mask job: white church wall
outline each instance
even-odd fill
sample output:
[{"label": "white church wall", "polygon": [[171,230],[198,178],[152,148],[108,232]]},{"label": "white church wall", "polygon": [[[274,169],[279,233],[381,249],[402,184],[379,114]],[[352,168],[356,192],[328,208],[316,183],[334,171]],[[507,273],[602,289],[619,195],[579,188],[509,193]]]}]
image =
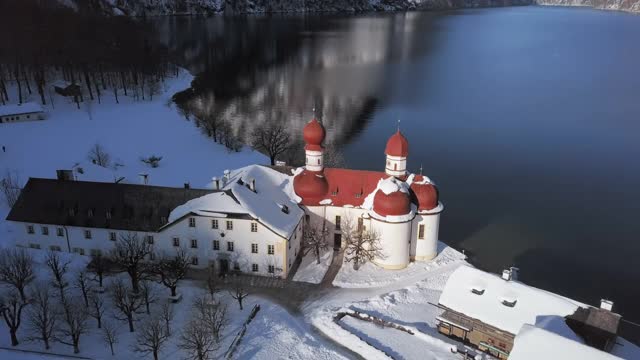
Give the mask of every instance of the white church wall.
[{"label": "white church wall", "polygon": [[[437,251],[439,224],[440,213],[433,214],[418,214],[414,220],[414,224],[411,235],[412,245],[411,257],[418,261],[422,261],[431,260],[436,257]],[[424,225],[424,234],[423,238],[420,238],[420,225]]]},{"label": "white church wall", "polygon": [[374,218],[370,221],[372,229],[380,236],[380,245],[382,249],[383,257],[377,258],[374,262],[380,266],[389,269],[400,269],[404,268],[408,265],[410,257],[410,246],[409,242],[412,231],[412,221],[400,223],[391,223],[378,220]]}]

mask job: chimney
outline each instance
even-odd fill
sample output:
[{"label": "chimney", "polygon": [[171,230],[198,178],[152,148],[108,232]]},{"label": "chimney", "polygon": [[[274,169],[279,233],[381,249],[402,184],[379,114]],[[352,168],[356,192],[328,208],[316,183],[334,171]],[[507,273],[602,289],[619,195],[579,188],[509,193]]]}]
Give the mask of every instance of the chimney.
[{"label": "chimney", "polygon": [[59,180],[66,181],[73,181],[74,179],[73,170],[56,170],[57,179]]},{"label": "chimney", "polygon": [[510,267],[509,271],[510,269],[511,280],[516,281],[518,281],[519,269],[520,268],[514,267]]},{"label": "chimney", "polygon": [[213,177],[212,180],[214,187],[215,190],[220,190],[220,181],[217,177]]},{"label": "chimney", "polygon": [[256,188],[256,183],[255,179],[251,179],[249,183],[249,189],[255,193],[256,191],[257,193]]},{"label": "chimney", "polygon": [[506,269],[502,271],[502,279],[507,281],[511,280],[511,271]]},{"label": "chimney", "polygon": [[613,301],[608,300],[604,299],[601,299],[601,301],[600,308],[604,310],[611,311],[612,311],[613,305],[614,304]]},{"label": "chimney", "polygon": [[186,182],[184,184],[184,189],[190,189],[190,183]]},{"label": "chimney", "polygon": [[140,173],[139,176],[140,184],[143,185],[148,185],[148,179],[149,175],[145,173]]}]

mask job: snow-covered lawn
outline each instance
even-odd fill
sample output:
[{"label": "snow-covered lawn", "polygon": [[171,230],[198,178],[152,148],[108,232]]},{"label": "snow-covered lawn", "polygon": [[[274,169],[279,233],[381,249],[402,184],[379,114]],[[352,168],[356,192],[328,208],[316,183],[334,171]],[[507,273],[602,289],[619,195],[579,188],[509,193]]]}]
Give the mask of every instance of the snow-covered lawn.
[{"label": "snow-covered lawn", "polygon": [[320,264],[318,264],[315,255],[311,252],[306,255],[302,260],[300,265],[294,276],[293,280],[296,281],[306,282],[315,284],[319,284],[324,277],[332,261],[333,250],[328,250],[322,254],[320,258]]},{"label": "snow-covered lawn", "polygon": [[[78,163],[85,174],[76,173],[80,180],[113,182],[114,178],[124,176],[128,182],[138,183],[138,173],[149,173],[149,184],[180,187],[189,182],[193,187],[202,188],[210,181],[212,176],[220,176],[225,169],[232,169],[256,163],[265,163],[266,157],[246,147],[240,153],[228,152],[225,147],[216,143],[202,134],[192,121],[188,121],[177,112],[170,99],[176,92],[188,88],[193,77],[182,69],[177,77],[168,79],[164,85],[162,93],[154,97],[152,101],[134,101],[131,97],[119,96],[120,104],[115,104],[115,98],[109,93],[103,94],[101,103],[85,101],[79,110],[69,99],[53,94],[55,109],[49,103],[46,107],[48,114],[47,120],[0,124],[0,146],[5,146],[6,152],[0,152],[0,171],[11,170],[18,173],[23,184],[30,177],[55,178],[57,169],[70,169]],[[89,149],[98,142],[110,155],[112,165],[122,164],[117,171],[94,165],[88,158]],[[140,158],[152,155],[162,156],[159,168],[153,168],[141,162]],[[30,100],[39,101],[35,92]]]},{"label": "snow-covered lawn", "polygon": [[436,259],[428,262],[417,261],[409,264],[407,268],[399,270],[386,270],[372,263],[366,263],[357,270],[353,270],[353,263],[345,261],[333,282],[334,286],[345,288],[358,288],[381,287],[402,281],[414,282],[424,277],[437,268],[449,264],[464,261],[465,256],[457,251],[447,246],[443,243],[439,243],[439,253]]}]

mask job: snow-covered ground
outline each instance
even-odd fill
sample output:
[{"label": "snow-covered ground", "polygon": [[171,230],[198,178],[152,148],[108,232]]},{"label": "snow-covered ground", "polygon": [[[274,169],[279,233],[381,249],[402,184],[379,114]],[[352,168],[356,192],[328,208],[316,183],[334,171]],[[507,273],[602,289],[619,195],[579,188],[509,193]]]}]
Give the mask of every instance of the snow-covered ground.
[{"label": "snow-covered ground", "polygon": [[319,284],[324,277],[330,265],[331,265],[333,252],[332,250],[327,250],[320,256],[320,264],[318,264],[315,255],[311,252],[306,255],[302,260],[300,265],[294,276],[293,280],[296,281],[306,282],[315,284]]},{"label": "snow-covered ground", "polygon": [[353,262],[347,262],[346,257],[344,263],[333,282],[334,286],[345,288],[357,288],[380,287],[407,280],[415,282],[426,276],[436,268],[447,264],[459,262],[464,260],[465,256],[457,251],[447,246],[443,243],[439,243],[439,254],[435,260],[428,262],[413,262],[405,269],[389,271],[369,262],[361,266],[358,270],[353,270]]}]

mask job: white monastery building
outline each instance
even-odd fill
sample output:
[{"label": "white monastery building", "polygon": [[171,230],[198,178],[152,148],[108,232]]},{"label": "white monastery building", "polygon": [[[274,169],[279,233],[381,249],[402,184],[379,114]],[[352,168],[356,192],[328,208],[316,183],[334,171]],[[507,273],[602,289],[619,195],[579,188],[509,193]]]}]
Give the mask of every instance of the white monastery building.
[{"label": "white monastery building", "polygon": [[43,108],[39,104],[32,102],[26,103],[5,105],[0,107],[0,123],[6,123],[27,121],[40,120],[45,120],[45,112]]},{"label": "white monastery building", "polygon": [[342,232],[347,225],[376,232],[380,236],[381,255],[374,263],[388,269],[402,269],[414,260],[432,260],[437,254],[439,217],[443,207],[434,184],[425,176],[407,173],[408,141],[399,131],[392,135],[385,146],[386,163],[384,172],[324,168],[323,161],[325,129],[315,118],[304,127],[306,167],[295,169],[284,166],[271,167],[256,165],[226,172],[221,178],[213,178],[208,189],[175,188],[131,184],[76,181],[71,177],[59,175],[58,179],[30,179],[6,219],[16,225],[13,232],[16,244],[38,249],[73,252],[85,256],[109,251],[120,237],[134,234],[152,243],[155,253],[170,253],[179,247],[189,250],[196,268],[212,266],[221,271],[240,271],[259,275],[287,277],[300,252],[305,224],[328,228],[335,248],[343,247]]}]

